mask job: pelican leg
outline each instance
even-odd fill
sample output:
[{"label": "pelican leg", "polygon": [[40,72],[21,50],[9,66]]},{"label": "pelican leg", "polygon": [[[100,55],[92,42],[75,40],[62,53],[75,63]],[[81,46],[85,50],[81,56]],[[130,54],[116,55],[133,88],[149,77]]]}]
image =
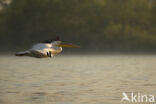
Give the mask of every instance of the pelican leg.
[{"label": "pelican leg", "polygon": [[49,54],[49,52],[47,52],[47,56],[50,57]]},{"label": "pelican leg", "polygon": [[53,56],[51,52],[49,52],[51,51],[47,52],[47,56],[50,57],[52,57]]},{"label": "pelican leg", "polygon": [[50,50],[49,53],[49,57],[52,57],[52,54]]}]

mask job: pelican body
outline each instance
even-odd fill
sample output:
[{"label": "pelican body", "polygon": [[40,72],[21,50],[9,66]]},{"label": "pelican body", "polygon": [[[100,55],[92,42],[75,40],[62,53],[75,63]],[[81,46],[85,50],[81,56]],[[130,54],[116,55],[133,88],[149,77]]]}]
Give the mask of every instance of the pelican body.
[{"label": "pelican body", "polygon": [[49,57],[53,57],[55,55],[60,53],[61,51],[62,53],[63,48],[61,47],[68,47],[79,48],[79,47],[78,45],[66,44],[61,44],[62,42],[58,40],[54,41],[44,41],[44,42],[33,45],[31,49],[24,51],[15,53],[16,56],[29,56],[39,58]]}]

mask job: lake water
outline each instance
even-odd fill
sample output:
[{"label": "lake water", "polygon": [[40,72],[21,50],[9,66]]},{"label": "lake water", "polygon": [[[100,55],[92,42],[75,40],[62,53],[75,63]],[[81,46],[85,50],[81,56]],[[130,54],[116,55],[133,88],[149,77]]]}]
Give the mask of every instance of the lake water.
[{"label": "lake water", "polygon": [[125,93],[130,94],[131,92],[143,94],[152,94],[156,96],[156,55],[72,55],[59,55],[53,58],[45,58],[41,59],[28,57],[17,57],[9,55],[1,55],[0,58],[0,104],[122,104],[121,100],[122,96],[122,92],[127,92]]}]

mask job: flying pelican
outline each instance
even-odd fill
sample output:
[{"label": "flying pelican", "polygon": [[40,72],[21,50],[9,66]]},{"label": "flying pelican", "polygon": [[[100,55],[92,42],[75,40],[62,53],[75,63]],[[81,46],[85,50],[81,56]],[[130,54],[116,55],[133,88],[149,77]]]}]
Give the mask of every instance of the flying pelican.
[{"label": "flying pelican", "polygon": [[59,40],[59,37],[55,38],[57,39],[51,40],[47,40],[40,43],[38,43],[32,46],[32,48],[28,50],[20,52],[15,53],[16,56],[29,56],[38,58],[51,57],[52,57],[57,54],[61,52],[62,51],[62,47],[68,47],[75,48],[79,48],[80,46],[72,44],[62,44],[62,41]]}]

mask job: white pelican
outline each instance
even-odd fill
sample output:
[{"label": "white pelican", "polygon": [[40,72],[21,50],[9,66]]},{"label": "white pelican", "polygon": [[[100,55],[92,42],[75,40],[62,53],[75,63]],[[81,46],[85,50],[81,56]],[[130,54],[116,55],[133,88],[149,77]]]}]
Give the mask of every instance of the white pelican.
[{"label": "white pelican", "polygon": [[81,46],[70,44],[61,44],[63,43],[59,40],[58,36],[55,40],[47,40],[40,43],[38,43],[32,46],[32,48],[28,50],[20,52],[15,53],[16,56],[29,56],[39,58],[48,57],[52,57],[57,54],[61,52],[62,51],[62,47],[69,47],[74,48],[78,48]]}]

